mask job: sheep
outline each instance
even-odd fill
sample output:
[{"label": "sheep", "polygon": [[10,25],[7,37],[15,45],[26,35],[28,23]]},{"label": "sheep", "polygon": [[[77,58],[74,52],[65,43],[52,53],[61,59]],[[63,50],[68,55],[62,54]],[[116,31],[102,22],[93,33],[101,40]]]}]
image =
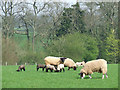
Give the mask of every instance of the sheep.
[{"label": "sheep", "polygon": [[55,72],[56,71],[55,67],[52,65],[46,65],[46,71],[47,73],[49,69],[52,73],[54,69]]},{"label": "sheep", "polygon": [[63,57],[59,57],[47,56],[47,58],[46,56],[44,60],[46,65],[56,65],[63,64],[65,59],[67,59]]},{"label": "sheep", "polygon": [[57,65],[58,66],[60,64],[65,64],[63,65],[68,67],[68,70],[70,70],[70,68],[73,68],[75,71],[76,69],[77,68],[75,63],[72,59],[63,57],[58,57],[48,56],[47,58],[46,56],[44,60],[46,65]]},{"label": "sheep", "polygon": [[84,66],[85,64],[85,62],[83,61],[81,62],[76,62],[76,64],[79,68],[79,66]]},{"label": "sheep", "polygon": [[19,72],[21,70],[22,72],[22,68],[25,72],[25,65],[21,65],[17,68],[19,69],[15,71]]},{"label": "sheep", "polygon": [[64,66],[67,66],[69,71],[71,67],[72,68],[75,70],[77,69],[76,64],[72,59],[68,58],[66,58],[64,62]]},{"label": "sheep", "polygon": [[57,68],[58,73],[60,70],[60,73],[63,69],[63,73],[64,71],[65,73],[64,64],[59,64]]},{"label": "sheep", "polygon": [[103,59],[100,59],[96,60],[88,61],[80,71],[79,75],[80,75],[82,79],[86,76],[84,75],[89,75],[90,79],[91,77],[92,79],[91,74],[93,74],[93,72],[103,73],[102,79],[104,79],[104,74],[106,74],[106,78],[108,78],[107,73],[107,61]]},{"label": "sheep", "polygon": [[37,64],[37,72],[39,68],[43,68],[42,69],[44,72],[44,68],[46,68],[46,65],[45,64]]}]

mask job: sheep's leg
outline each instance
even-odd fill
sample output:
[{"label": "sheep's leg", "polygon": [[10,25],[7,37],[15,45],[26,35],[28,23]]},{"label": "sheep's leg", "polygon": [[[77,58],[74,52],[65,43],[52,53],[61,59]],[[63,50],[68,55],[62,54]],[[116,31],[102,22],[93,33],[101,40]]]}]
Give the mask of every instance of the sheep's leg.
[{"label": "sheep's leg", "polygon": [[44,68],[42,68],[42,71],[44,71]]},{"label": "sheep's leg", "polygon": [[102,79],[104,79],[104,74],[106,74],[106,69],[105,68],[101,68],[101,70],[103,74]]},{"label": "sheep's leg", "polygon": [[48,69],[46,69],[46,72],[48,72]]},{"label": "sheep's leg", "polygon": [[90,74],[89,76],[90,80],[92,78]]},{"label": "sheep's leg", "polygon": [[37,72],[38,70],[40,68],[37,68]]},{"label": "sheep's leg", "polygon": [[102,79],[104,79],[104,75],[103,73]]},{"label": "sheep's leg", "polygon": [[62,70],[63,69],[60,69],[60,73]]},{"label": "sheep's leg", "polygon": [[25,68],[22,69],[25,71]]},{"label": "sheep's leg", "polygon": [[52,72],[53,72],[52,68],[51,71]]},{"label": "sheep's leg", "polygon": [[84,79],[84,77],[81,78]]},{"label": "sheep's leg", "polygon": [[65,69],[63,67],[63,72],[65,72]]},{"label": "sheep's leg", "polygon": [[107,72],[106,74],[106,78],[108,78]]},{"label": "sheep's leg", "polygon": [[68,67],[68,70],[70,70],[70,67]]}]

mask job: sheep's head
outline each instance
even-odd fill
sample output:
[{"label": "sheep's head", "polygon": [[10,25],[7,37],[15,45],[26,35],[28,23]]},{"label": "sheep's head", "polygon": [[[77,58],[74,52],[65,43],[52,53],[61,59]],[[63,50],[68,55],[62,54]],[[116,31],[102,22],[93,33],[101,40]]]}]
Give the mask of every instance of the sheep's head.
[{"label": "sheep's head", "polygon": [[64,63],[65,59],[68,59],[64,57],[62,57],[61,59],[60,57],[61,63]]},{"label": "sheep's head", "polygon": [[79,73],[79,74],[82,79],[86,76],[85,75],[84,73]]},{"label": "sheep's head", "polygon": [[72,68],[75,70],[78,68],[75,66]]},{"label": "sheep's head", "polygon": [[52,69],[55,71],[56,70],[54,66],[53,67]]},{"label": "sheep's head", "polygon": [[82,79],[84,78],[87,73],[85,73],[87,72],[83,69],[82,68],[79,74]]},{"label": "sheep's head", "polygon": [[16,70],[18,72],[21,70],[18,70],[20,69]]},{"label": "sheep's head", "polygon": [[83,60],[81,63],[81,66],[84,66],[85,64],[85,62]]}]

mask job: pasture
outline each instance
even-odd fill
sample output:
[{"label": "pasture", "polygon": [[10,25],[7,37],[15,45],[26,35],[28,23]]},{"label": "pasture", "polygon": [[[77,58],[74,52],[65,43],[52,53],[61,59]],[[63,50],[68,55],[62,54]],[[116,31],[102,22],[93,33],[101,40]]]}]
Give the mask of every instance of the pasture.
[{"label": "pasture", "polygon": [[36,71],[36,65],[26,65],[26,71],[24,72],[25,71],[20,72],[16,72],[16,71],[18,68],[18,66],[2,66],[2,88],[118,88],[118,64],[108,64],[108,79],[106,79],[106,76],[102,81],[102,74],[98,73],[96,73],[92,74],[92,79],[89,79],[88,75],[87,77],[86,75],[85,79],[81,79],[79,75],[78,74],[81,68],[82,67],[77,68],[77,69],[75,72],[73,69],[67,70],[67,66],[65,69],[65,72],[58,73],[56,72],[46,72],[41,70],[43,69],[39,69],[39,71]]}]

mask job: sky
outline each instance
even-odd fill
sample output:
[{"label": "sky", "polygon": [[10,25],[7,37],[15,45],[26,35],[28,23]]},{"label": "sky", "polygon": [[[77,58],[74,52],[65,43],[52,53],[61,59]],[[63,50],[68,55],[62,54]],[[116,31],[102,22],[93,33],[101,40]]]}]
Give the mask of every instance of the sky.
[{"label": "sky", "polygon": [[[56,2],[64,2],[71,3],[75,4],[77,1],[80,2],[97,2],[95,1],[102,2],[116,2],[120,1],[120,0],[37,0],[36,1],[43,2],[51,1]],[[21,2],[28,1],[34,1],[36,0],[11,0],[12,1],[21,1],[19,2],[23,1]],[[10,1],[8,0],[3,0],[6,1]]]}]

